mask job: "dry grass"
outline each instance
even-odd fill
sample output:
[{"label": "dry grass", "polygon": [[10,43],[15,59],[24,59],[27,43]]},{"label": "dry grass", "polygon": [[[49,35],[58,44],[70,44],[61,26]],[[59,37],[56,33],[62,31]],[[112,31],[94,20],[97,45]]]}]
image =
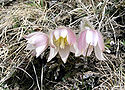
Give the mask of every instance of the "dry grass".
[{"label": "dry grass", "polygon": [[[122,33],[125,33],[125,22],[124,24],[125,16],[125,4],[124,0],[119,1],[111,0],[99,0],[93,1],[95,0],[73,0],[65,1],[61,0],[59,1],[54,3],[51,1],[46,1],[49,5],[42,8],[38,4],[26,3],[23,2],[12,5],[14,6],[9,6],[1,7],[0,12],[0,88],[6,88],[7,86],[5,81],[6,81],[11,77],[19,70],[23,71],[33,82],[31,86],[29,89],[34,85],[34,78],[36,79],[37,83],[38,89],[40,90],[39,79],[38,81],[39,77],[37,77],[37,73],[34,65],[33,68],[36,77],[32,77],[32,75],[28,73],[31,73],[27,71],[26,71],[28,66],[30,62],[32,62],[34,58],[31,56],[30,52],[24,50],[26,45],[24,38],[23,40],[23,35],[26,34],[30,33],[34,31],[42,31],[46,33],[48,33],[52,30],[59,26],[67,26],[73,29],[77,35],[80,31],[80,21],[81,23],[83,17],[87,17],[96,29],[102,32],[105,41],[106,49],[105,55],[107,59],[106,61],[100,61],[96,60],[94,56],[92,54],[92,58],[87,58],[90,60],[92,59],[91,64],[95,64],[93,65],[92,65],[94,70],[91,71],[91,67],[89,67],[89,63],[87,64],[89,69],[85,70],[87,71],[79,72],[77,70],[77,74],[72,77],[69,76],[70,80],[65,79],[67,80],[57,82],[51,81],[46,78],[46,74],[43,80],[45,79],[49,82],[54,83],[53,87],[49,87],[49,89],[55,88],[57,90],[63,90],[64,88],[67,90],[75,89],[80,90],[80,89],[107,90],[124,90],[125,88],[125,73],[124,69],[125,51],[121,48],[125,47],[123,43],[124,39],[119,36],[123,37]],[[91,79],[93,75],[94,75],[98,77],[97,81],[92,81],[93,79],[89,81],[82,81],[84,80],[84,76],[89,76]],[[98,83],[96,85],[94,84],[90,84],[91,86],[89,89],[86,85],[86,83],[96,83],[94,82]],[[72,65],[78,64],[77,60],[72,62],[76,63]],[[49,67],[56,64],[52,62]],[[114,42],[113,47],[109,42]],[[72,60],[72,58],[75,59],[73,56],[68,57]],[[76,59],[80,60],[82,58],[80,57],[78,58]],[[44,85],[47,86],[47,85],[44,80]],[[82,87],[79,87],[79,83],[81,85],[82,83]],[[82,77],[83,79],[79,79],[78,77]],[[73,83],[68,83],[70,81],[75,83],[71,84]],[[106,52],[110,50],[110,53]],[[57,76],[53,75],[53,76],[57,77],[58,75]],[[57,65],[58,67],[58,63],[56,63]],[[89,72],[89,74],[87,73],[85,72]],[[93,62],[98,62],[96,63]]]}]

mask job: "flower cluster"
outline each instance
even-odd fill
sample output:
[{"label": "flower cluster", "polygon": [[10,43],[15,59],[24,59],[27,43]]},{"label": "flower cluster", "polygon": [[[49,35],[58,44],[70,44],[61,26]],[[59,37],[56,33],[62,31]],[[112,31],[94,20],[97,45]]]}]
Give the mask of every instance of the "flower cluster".
[{"label": "flower cluster", "polygon": [[81,55],[86,56],[90,56],[94,48],[95,56],[100,60],[105,60],[104,55],[103,57],[104,45],[103,38],[100,32],[90,28],[91,27],[85,27],[83,31],[80,34],[79,38],[77,39],[75,34],[74,33],[70,28],[66,27],[59,27],[51,32],[49,36],[44,33],[40,32],[35,32],[25,36],[24,38],[26,39],[28,44],[27,45],[26,50],[32,50],[34,55],[36,55],[36,57],[40,56],[41,53],[46,50],[47,47],[50,46],[50,53],[48,58],[48,62],[54,58],[57,54],[58,52],[63,62],[66,63],[68,57],[70,52],[76,53],[75,54],[76,56],[80,56]]}]

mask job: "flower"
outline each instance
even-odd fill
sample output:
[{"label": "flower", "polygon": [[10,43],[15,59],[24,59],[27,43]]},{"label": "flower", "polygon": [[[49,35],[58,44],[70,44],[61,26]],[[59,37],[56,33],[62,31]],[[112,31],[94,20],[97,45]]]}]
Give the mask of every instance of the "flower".
[{"label": "flower", "polygon": [[105,60],[104,56],[103,55],[104,48],[104,44],[102,36],[100,32],[92,29],[88,27],[85,27],[85,31],[84,29],[80,34],[80,36],[78,40],[78,45],[79,53],[82,54],[84,55],[82,56],[90,56],[93,50],[93,47],[95,52],[96,57],[100,60]]},{"label": "flower", "polygon": [[45,34],[41,32],[34,32],[32,33],[23,37],[27,40],[28,40],[27,43],[28,43],[26,48],[24,49],[27,50],[33,50],[33,54],[37,55],[36,56],[36,57],[40,56],[41,53],[47,48],[48,44],[48,36]]},{"label": "flower", "polygon": [[51,33],[50,36],[50,45],[51,43],[50,48],[50,54],[48,60],[48,62],[53,58],[55,57],[58,52],[59,52],[60,55],[63,62],[66,63],[67,59],[69,55],[70,51],[73,52],[75,52],[76,46],[76,38],[75,34],[71,31],[72,30],[66,27],[60,27],[58,28]]}]

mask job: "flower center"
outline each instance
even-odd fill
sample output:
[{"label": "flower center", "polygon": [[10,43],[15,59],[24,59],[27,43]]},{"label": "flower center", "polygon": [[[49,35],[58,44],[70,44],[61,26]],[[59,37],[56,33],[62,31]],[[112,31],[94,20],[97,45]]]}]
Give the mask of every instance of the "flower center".
[{"label": "flower center", "polygon": [[55,38],[54,42],[56,46],[62,48],[60,49],[64,49],[66,45],[68,45],[67,37],[63,38],[64,37],[59,37],[59,39],[57,41]]}]

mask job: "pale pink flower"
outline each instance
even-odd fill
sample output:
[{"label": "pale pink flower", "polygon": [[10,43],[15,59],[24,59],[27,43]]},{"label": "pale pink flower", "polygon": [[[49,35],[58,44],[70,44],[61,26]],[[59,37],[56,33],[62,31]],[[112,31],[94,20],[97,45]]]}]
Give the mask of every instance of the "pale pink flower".
[{"label": "pale pink flower", "polygon": [[78,52],[84,56],[90,56],[91,52],[92,53],[94,47],[94,51],[96,56],[99,60],[105,60],[104,55],[103,57],[104,45],[103,38],[100,32],[89,28],[90,27],[85,27],[85,28],[80,34],[78,41],[78,48],[80,52]]},{"label": "pale pink flower", "polygon": [[53,58],[55,57],[58,52],[59,52],[59,56],[60,55],[63,62],[66,63],[67,59],[69,55],[70,51],[73,52],[75,52],[76,46],[76,36],[75,35],[69,28],[65,27],[60,27],[58,28],[51,33],[50,36],[50,45],[51,43],[50,48],[50,54],[48,60],[48,62]]},{"label": "pale pink flower", "polygon": [[47,48],[48,44],[48,36],[45,34],[41,32],[34,32],[32,33],[23,37],[27,40],[28,40],[27,43],[28,43],[26,49],[24,50],[32,50],[33,52],[34,55],[35,53],[36,57],[40,56],[41,53]]}]

